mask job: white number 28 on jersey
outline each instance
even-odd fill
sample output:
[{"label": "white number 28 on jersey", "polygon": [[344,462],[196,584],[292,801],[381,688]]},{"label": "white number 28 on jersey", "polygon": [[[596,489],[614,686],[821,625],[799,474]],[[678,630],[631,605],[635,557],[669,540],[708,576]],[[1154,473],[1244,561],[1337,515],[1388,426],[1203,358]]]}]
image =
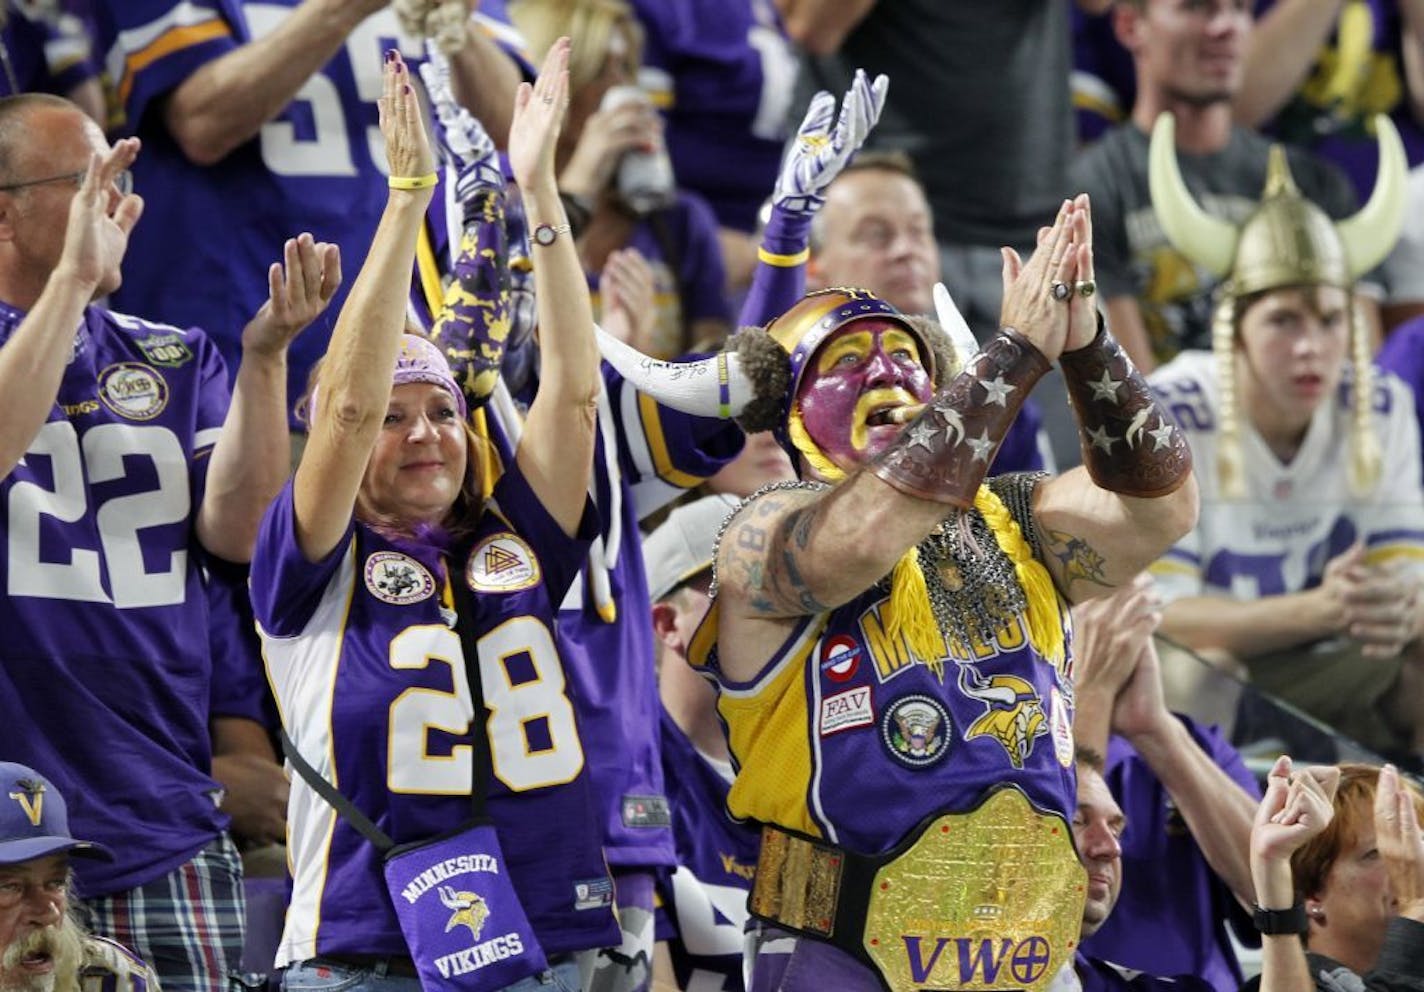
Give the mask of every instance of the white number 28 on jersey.
[{"label": "white number 28 on jersey", "polygon": [[[583,769],[584,757],[559,655],[547,626],[532,615],[510,619],[481,637],[478,643],[480,671],[489,718],[487,724],[494,776],[514,792],[568,783]],[[411,627],[392,640],[389,663],[396,669],[418,669],[439,661],[451,668],[452,692],[413,686],[392,701],[389,713],[388,786],[393,792],[454,795],[468,792],[472,777],[472,750],[468,744],[457,745],[447,754],[430,754],[429,730],[463,736],[474,714],[458,633],[442,625]]]}]

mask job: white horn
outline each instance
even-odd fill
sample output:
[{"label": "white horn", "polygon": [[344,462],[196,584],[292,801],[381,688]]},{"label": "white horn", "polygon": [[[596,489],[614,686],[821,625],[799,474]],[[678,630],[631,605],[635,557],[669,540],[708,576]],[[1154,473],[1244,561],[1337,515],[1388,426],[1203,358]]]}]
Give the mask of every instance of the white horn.
[{"label": "white horn", "polygon": [[669,408],[695,416],[728,418],[737,416],[754,397],[753,385],[742,371],[737,354],[723,352],[713,357],[695,362],[675,363],[650,358],[595,325],[597,344],[602,355],[628,382]]},{"label": "white horn", "polygon": [[1357,277],[1371,270],[1388,255],[1399,237],[1404,223],[1408,167],[1405,151],[1396,127],[1387,115],[1377,114],[1373,116],[1379,150],[1379,161],[1376,181],[1370,198],[1356,214],[1338,222],[1336,226],[1352,276]]},{"label": "white horn", "polygon": [[1226,278],[1231,272],[1239,233],[1235,225],[1206,213],[1197,203],[1183,180],[1177,160],[1174,117],[1167,111],[1156,117],[1149,148],[1149,183],[1152,205],[1165,234],[1174,247],[1194,262],[1203,266],[1219,278]]},{"label": "white horn", "polygon": [[954,303],[950,294],[943,282],[936,282],[933,291],[933,297],[937,320],[943,330],[947,333],[956,352],[960,369],[964,368],[980,349],[979,343]]}]

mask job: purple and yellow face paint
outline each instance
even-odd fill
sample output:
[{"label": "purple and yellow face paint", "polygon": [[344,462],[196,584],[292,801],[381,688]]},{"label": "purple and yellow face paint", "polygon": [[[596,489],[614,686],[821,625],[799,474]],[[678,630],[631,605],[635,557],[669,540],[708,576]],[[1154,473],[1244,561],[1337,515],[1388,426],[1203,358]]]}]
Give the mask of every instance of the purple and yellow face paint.
[{"label": "purple and yellow face paint", "polygon": [[885,414],[900,406],[928,403],[934,392],[915,337],[900,324],[875,317],[853,320],[832,334],[813,356],[802,377],[797,400],[805,430],[821,451],[840,467],[848,470],[866,462],[894,441],[905,425],[885,420]]}]

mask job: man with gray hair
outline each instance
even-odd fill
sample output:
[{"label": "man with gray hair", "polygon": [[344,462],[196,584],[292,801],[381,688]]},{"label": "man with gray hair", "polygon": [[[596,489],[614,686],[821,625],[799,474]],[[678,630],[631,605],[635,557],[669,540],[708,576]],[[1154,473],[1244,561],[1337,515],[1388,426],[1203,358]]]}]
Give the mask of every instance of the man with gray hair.
[{"label": "man with gray hair", "polygon": [[112,861],[113,855],[104,845],[75,839],[69,831],[65,800],[47,779],[23,764],[0,762],[0,989],[11,992],[96,992],[105,986],[135,992],[159,992],[158,979],[143,961],[117,942],[86,934],[68,912],[71,855]]}]

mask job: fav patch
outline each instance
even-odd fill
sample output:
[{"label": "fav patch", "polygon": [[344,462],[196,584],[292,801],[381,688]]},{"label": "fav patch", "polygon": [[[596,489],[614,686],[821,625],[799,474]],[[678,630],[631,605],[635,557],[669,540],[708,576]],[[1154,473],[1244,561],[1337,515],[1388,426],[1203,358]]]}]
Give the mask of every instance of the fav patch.
[{"label": "fav patch", "polygon": [[467,583],[472,590],[479,592],[504,593],[520,591],[537,585],[541,578],[538,561],[532,550],[522,539],[510,532],[504,532],[485,539],[472,550],[465,569]]},{"label": "fav patch", "polygon": [[1063,697],[1055,686],[1050,692],[1050,710],[1051,728],[1055,752],[1058,762],[1065,768],[1073,767],[1075,752],[1071,723]]},{"label": "fav patch", "polygon": [[193,353],[181,335],[171,332],[153,334],[137,339],[136,344],[152,364],[173,368],[180,367],[193,359]]},{"label": "fav patch", "polygon": [[670,807],[666,798],[659,795],[623,795],[621,802],[621,811],[622,821],[625,827],[632,828],[667,827],[671,825]]},{"label": "fav patch", "polygon": [[835,635],[826,640],[822,645],[820,667],[827,678],[833,682],[841,683],[849,680],[858,672],[862,649],[855,639],[846,635]]},{"label": "fav patch", "polygon": [[612,906],[614,890],[612,879],[605,876],[598,878],[574,882],[574,910],[598,909]]},{"label": "fav patch", "polygon": [[365,568],[365,579],[367,587],[371,594],[384,602],[396,605],[406,605],[424,600],[435,592],[435,583],[428,570],[416,560],[399,552],[382,551],[373,553],[368,557]]},{"label": "fav patch", "polygon": [[903,697],[887,708],[880,719],[882,738],[892,757],[911,768],[922,768],[934,764],[944,757],[948,750],[950,729],[947,709],[937,700],[926,695],[916,694]]},{"label": "fav patch", "polygon": [[145,364],[128,362],[112,365],[103,370],[98,377],[99,395],[104,404],[116,414],[129,420],[146,421],[158,416],[165,408],[168,400],[167,388],[163,377]]},{"label": "fav patch", "polygon": [[821,736],[825,737],[840,731],[874,724],[874,717],[870,685],[865,685],[823,698],[820,709],[819,731]]}]

